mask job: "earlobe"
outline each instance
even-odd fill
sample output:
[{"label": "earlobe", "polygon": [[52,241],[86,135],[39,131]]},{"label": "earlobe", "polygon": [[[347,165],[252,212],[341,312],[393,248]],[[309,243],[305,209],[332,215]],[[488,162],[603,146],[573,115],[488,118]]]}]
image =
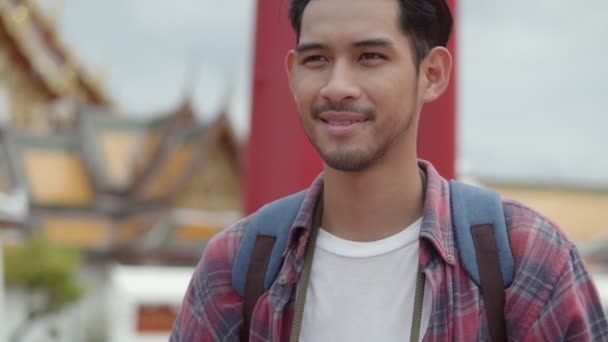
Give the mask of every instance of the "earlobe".
[{"label": "earlobe", "polygon": [[424,77],[426,78],[426,86],[424,90],[424,102],[432,102],[443,94],[449,84],[452,65],[452,57],[449,51],[443,47],[434,47],[429,53],[422,64],[420,72],[424,73]]}]

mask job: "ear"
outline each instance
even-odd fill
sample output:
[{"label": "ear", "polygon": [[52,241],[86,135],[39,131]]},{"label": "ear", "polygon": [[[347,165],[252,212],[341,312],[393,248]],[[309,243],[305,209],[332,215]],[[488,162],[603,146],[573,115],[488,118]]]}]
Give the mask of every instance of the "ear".
[{"label": "ear", "polygon": [[292,48],[287,54],[285,60],[285,67],[288,79],[288,84],[293,93],[293,83],[295,70],[295,66],[296,60],[295,52]]},{"label": "ear", "polygon": [[419,74],[421,82],[422,90],[421,94],[425,103],[433,101],[443,94],[449,84],[452,65],[452,57],[449,51],[443,47],[435,47],[429,52],[420,65]]}]

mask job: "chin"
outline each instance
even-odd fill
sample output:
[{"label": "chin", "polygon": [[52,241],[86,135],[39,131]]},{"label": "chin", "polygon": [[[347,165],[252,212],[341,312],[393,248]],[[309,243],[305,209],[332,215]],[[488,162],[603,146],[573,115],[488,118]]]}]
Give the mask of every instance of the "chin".
[{"label": "chin", "polygon": [[374,165],[379,158],[373,154],[360,151],[354,151],[334,151],[326,153],[319,151],[324,162],[327,165],[333,169],[345,172],[359,172],[367,170]]}]

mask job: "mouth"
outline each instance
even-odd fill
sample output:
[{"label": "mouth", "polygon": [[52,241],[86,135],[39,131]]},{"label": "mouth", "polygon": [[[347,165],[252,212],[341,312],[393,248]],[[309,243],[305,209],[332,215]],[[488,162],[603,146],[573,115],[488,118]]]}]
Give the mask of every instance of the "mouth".
[{"label": "mouth", "polygon": [[321,119],[322,122],[331,126],[347,126],[355,124],[360,123],[367,121],[368,120],[354,121],[338,121],[332,120],[332,121]]},{"label": "mouth", "polygon": [[354,112],[325,112],[319,115],[318,119],[322,122],[325,129],[330,136],[341,137],[355,134],[368,120],[367,116],[363,114]]},{"label": "mouth", "polygon": [[341,126],[346,126],[351,124],[360,123],[368,120],[367,115],[361,113],[355,112],[347,112],[329,111],[320,114],[318,118],[325,123],[332,125]]}]

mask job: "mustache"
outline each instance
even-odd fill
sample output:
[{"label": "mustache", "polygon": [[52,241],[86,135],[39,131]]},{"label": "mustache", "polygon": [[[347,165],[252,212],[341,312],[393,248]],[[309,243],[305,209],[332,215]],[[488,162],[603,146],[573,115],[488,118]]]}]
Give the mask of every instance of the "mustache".
[{"label": "mustache", "polygon": [[374,109],[367,107],[358,106],[353,103],[345,102],[340,103],[326,103],[313,107],[312,114],[314,119],[319,119],[320,115],[326,112],[332,111],[339,112],[349,112],[358,113],[365,116],[366,120],[374,120],[376,117],[376,113]]}]

